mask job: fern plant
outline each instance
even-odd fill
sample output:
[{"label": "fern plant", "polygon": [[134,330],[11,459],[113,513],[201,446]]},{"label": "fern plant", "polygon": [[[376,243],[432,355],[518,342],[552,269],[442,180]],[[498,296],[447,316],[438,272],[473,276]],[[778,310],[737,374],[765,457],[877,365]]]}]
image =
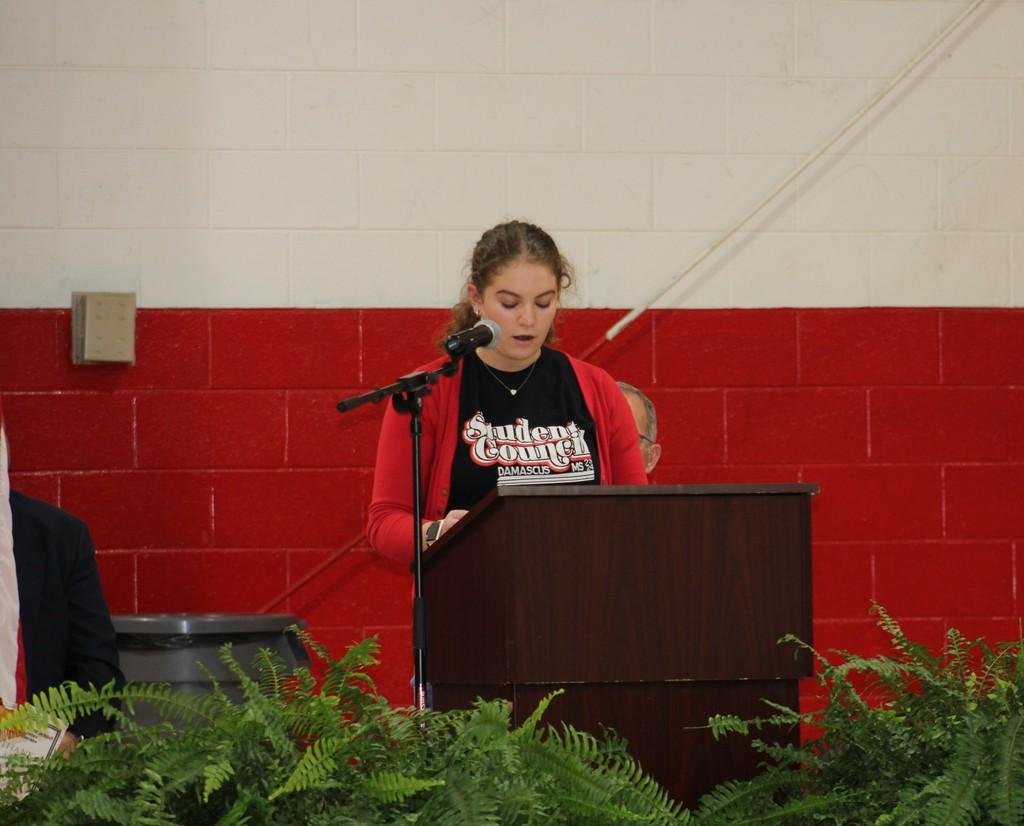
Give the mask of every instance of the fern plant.
[{"label": "fern plant", "polygon": [[[511,728],[509,707],[502,701],[478,702],[472,709],[442,713],[392,708],[375,693],[366,669],[375,663],[376,641],[371,638],[353,646],[338,661],[306,635],[305,642],[325,663],[324,675],[318,682],[306,668],[289,675],[276,655],[261,650],[256,662],[258,677],[253,679],[233,658],[228,644],[220,656],[241,683],[242,700],[232,700],[214,680],[209,695],[189,694],[151,683],[86,690],[69,683],[49,691],[0,721],[0,730],[43,726],[53,715],[69,721],[98,709],[117,720],[115,731],[85,741],[69,760],[10,758],[8,772],[19,780],[0,790],[0,821],[9,826],[24,824],[129,824],[133,826],[264,824],[430,824],[689,823],[689,814],[641,771],[614,734],[600,739],[566,726],[559,730],[542,724],[542,714],[558,692],[548,697],[521,727]],[[143,704],[159,713],[162,723],[138,725],[135,713]],[[32,789],[22,801],[17,798],[15,785]]]},{"label": "fern plant", "polygon": [[998,826],[1024,823],[1024,722],[1021,704],[1024,697],[1024,640],[990,647],[982,640],[967,641],[957,630],[950,630],[939,655],[908,639],[897,622],[880,605],[873,608],[894,649],[891,656],[861,657],[838,651],[840,662],[833,663],[793,637],[786,640],[813,652],[818,664],[818,679],[829,700],[823,710],[802,714],[776,706],[771,716],[751,721],[722,716],[709,721],[716,736],[747,732],[765,725],[808,725],[818,733],[796,748],[754,742],[769,760],[761,773],[750,781],[725,783],[703,798],[694,816],[700,824],[893,824],[978,824]]},{"label": "fern plant", "polygon": [[[599,738],[568,726],[557,729],[543,724],[543,714],[560,692],[548,696],[522,725],[513,729],[507,703],[478,701],[472,709],[441,713],[392,708],[375,693],[366,669],[375,663],[376,640],[360,642],[337,661],[309,637],[306,642],[327,666],[319,682],[306,668],[288,675],[281,661],[265,650],[257,658],[258,679],[249,678],[225,646],[220,656],[241,682],[242,701],[231,700],[215,681],[210,695],[196,696],[151,683],[85,691],[70,683],[49,692],[0,721],[0,729],[41,727],[54,715],[68,720],[101,709],[119,721],[115,732],[85,741],[71,760],[9,759],[9,775],[34,790],[19,802],[14,783],[0,790],[0,822],[7,824],[140,824],[152,826],[258,824],[599,824],[648,823],[705,826],[836,824],[1000,825],[1024,823],[1023,641],[991,647],[951,629],[938,655],[909,640],[882,607],[874,607],[894,649],[890,656],[862,657],[839,651],[836,663],[793,637],[786,641],[813,653],[827,705],[807,714],[774,705],[769,716],[752,720],[716,716],[709,723],[716,737],[774,726],[808,725],[816,733],[798,746],[753,741],[765,758],[763,771],[751,780],[727,782],[703,797],[694,811],[684,809],[639,768],[614,732]],[[133,713],[142,704],[159,711],[163,723],[138,726]]]}]

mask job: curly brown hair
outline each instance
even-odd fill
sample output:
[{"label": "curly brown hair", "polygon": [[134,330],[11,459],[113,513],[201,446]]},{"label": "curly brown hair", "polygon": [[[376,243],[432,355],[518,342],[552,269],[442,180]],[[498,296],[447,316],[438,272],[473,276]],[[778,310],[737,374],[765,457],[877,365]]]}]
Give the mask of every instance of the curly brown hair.
[{"label": "curly brown hair", "polygon": [[[513,220],[498,225],[486,231],[475,245],[469,264],[469,273],[461,294],[461,300],[453,307],[451,316],[445,331],[446,336],[473,326],[477,319],[468,296],[468,288],[471,283],[481,295],[500,269],[510,263],[521,260],[549,266],[555,275],[559,293],[572,287],[575,275],[572,265],[560,252],[553,238],[541,228],[528,222]],[[546,343],[554,341],[554,323],[548,334]]]}]

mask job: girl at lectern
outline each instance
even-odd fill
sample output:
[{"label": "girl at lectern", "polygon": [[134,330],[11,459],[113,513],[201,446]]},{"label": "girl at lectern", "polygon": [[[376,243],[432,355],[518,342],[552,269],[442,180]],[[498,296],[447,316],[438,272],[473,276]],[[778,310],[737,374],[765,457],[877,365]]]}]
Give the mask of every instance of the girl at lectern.
[{"label": "girl at lectern", "polygon": [[[631,410],[619,387],[607,372],[550,347],[562,293],[572,285],[573,271],[547,231],[528,223],[513,220],[486,231],[474,247],[461,300],[453,309],[442,349],[463,356],[456,374],[442,377],[423,400],[421,450],[422,535],[425,548],[443,534],[495,486],[531,484],[648,484],[637,444],[639,437]],[[408,562],[413,556],[412,450],[408,417],[387,406],[378,447],[368,529],[370,542],[379,553]],[[419,369],[435,371],[449,360],[447,355]]]}]

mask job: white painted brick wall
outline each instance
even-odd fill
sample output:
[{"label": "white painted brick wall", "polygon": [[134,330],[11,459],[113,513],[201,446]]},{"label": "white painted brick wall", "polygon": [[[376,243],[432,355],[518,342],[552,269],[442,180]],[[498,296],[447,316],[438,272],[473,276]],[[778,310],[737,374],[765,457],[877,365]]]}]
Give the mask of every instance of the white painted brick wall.
[{"label": "white painted brick wall", "polygon": [[283,2],[279,0],[214,0],[206,4],[208,55],[209,68],[287,71],[352,71],[357,69],[357,0],[309,0],[305,2]]},{"label": "white painted brick wall", "polygon": [[304,229],[357,228],[360,222],[359,177],[359,158],[355,153],[333,152],[244,152],[212,152],[210,158],[210,225],[219,228]]},{"label": "white painted brick wall", "polygon": [[967,0],[0,0],[0,307],[68,307],[72,290],[136,291],[142,306],[449,306],[456,297],[469,249],[482,230],[510,216],[530,218],[552,230],[580,272],[573,305],[627,308],[657,296],[712,244],[719,248],[657,302],[662,307],[924,305],[1024,307],[1024,0],[992,0],[860,123],[726,242],[722,237],[972,4]]},{"label": "white painted brick wall", "polygon": [[[206,68],[208,24],[202,3],[159,0],[49,0],[37,4],[12,1],[8,4],[14,7],[37,6],[39,15],[51,14],[57,66],[89,67]],[[28,14],[23,8],[17,13]]]},{"label": "white painted brick wall", "polygon": [[[631,307],[639,301],[646,301],[670,286],[681,270],[683,261],[692,261],[716,241],[715,233],[691,232],[656,232],[638,233],[602,232],[589,234],[587,240],[588,260],[593,262],[584,286],[589,292],[584,297],[597,306]],[[678,283],[657,306],[700,306],[731,307],[729,280],[726,269],[720,264],[703,268]],[[724,256],[719,256],[718,262],[726,260]]]},{"label": "white painted brick wall", "polygon": [[439,275],[436,232],[357,231],[345,233],[329,232],[300,232],[293,235],[294,306],[306,307],[372,306],[405,308],[432,306],[437,299]]},{"label": "white painted brick wall", "polygon": [[863,232],[895,232],[936,230],[939,219],[939,162],[934,158],[916,157],[910,158],[845,156],[823,160],[816,175],[808,177],[802,187],[799,202],[799,226],[802,231]]},{"label": "white painted brick wall", "polygon": [[209,226],[209,197],[208,154],[197,151],[174,152],[170,151],[66,151],[59,156],[59,226],[78,229],[135,228],[203,228]]},{"label": "white painted brick wall", "polygon": [[23,150],[0,151],[0,180],[3,184],[0,188],[0,226],[7,228],[43,228],[54,227],[57,223],[57,199],[58,191],[57,154],[51,151]]},{"label": "white painted brick wall", "polygon": [[216,230],[154,231],[141,233],[141,265],[139,303],[144,306],[213,307],[283,307],[290,305],[289,237],[286,232],[251,230],[238,231]]},{"label": "white painted brick wall", "polygon": [[288,126],[288,148],[293,150],[316,149],[380,151],[385,150],[433,150],[436,138],[436,78],[428,74],[360,73],[308,73],[290,75],[287,110]]},{"label": "white painted brick wall", "polygon": [[452,2],[448,0],[375,0],[359,4],[359,67],[362,71],[493,74],[505,72],[505,4],[502,0],[478,0],[474,2]]},{"label": "white painted brick wall", "polygon": [[745,307],[774,307],[779,305],[779,295],[819,294],[821,301],[815,306],[860,306],[869,304],[868,277],[870,270],[870,245],[868,236],[862,233],[802,233],[772,233],[736,236],[730,247],[731,288],[730,306]]},{"label": "white painted brick wall", "polygon": [[765,78],[792,77],[794,68],[796,19],[793,2],[774,2],[767,0],[655,0],[652,7],[654,56],[654,71],[660,75]]},{"label": "white painted brick wall", "polygon": [[656,153],[699,155],[726,151],[728,130],[727,83],[721,78],[656,77],[647,76],[587,77],[584,93],[586,124],[584,149],[593,152]]},{"label": "white painted brick wall", "polygon": [[498,154],[444,153],[366,153],[363,158],[363,225],[370,228],[389,229],[464,229],[477,227],[482,220],[501,220],[507,200],[506,168],[504,158]]},{"label": "white painted brick wall", "polygon": [[[3,307],[71,307],[71,292],[84,289],[118,292],[130,292],[139,290],[141,267],[139,233],[134,230],[86,230],[49,228],[29,230],[0,229],[0,282]],[[197,298],[191,302],[201,307]]]},{"label": "white painted brick wall", "polygon": [[1003,82],[950,79],[924,79],[884,103],[872,124],[870,143],[872,154],[915,156],[963,156],[982,157],[1007,154],[1009,146],[1007,87]]},{"label": "white painted brick wall", "polygon": [[514,154],[509,159],[510,194],[510,214],[524,216],[553,231],[564,229],[645,230],[652,228],[652,165],[649,156],[636,154]]},{"label": "white painted brick wall", "polygon": [[437,133],[437,148],[442,151],[497,152],[579,152],[583,147],[583,97],[580,78],[554,75],[478,75],[443,75],[438,78]]},{"label": "white painted brick wall", "polygon": [[1012,138],[1011,145],[1011,154],[1018,156],[1024,155],[1024,82],[1011,83],[1010,90],[1010,126]]},{"label": "white painted brick wall", "polygon": [[980,234],[904,234],[888,233],[875,235],[872,239],[872,266],[869,290],[869,304],[876,306],[901,305],[905,303],[899,296],[911,295],[916,297],[915,304],[923,306],[1009,306],[1010,292],[1010,241],[1006,235]]},{"label": "white painted brick wall", "polygon": [[989,231],[1024,232],[1024,157],[992,157],[980,159],[947,159],[942,161],[942,228],[953,231]]},{"label": "white painted brick wall", "polygon": [[[655,224],[656,229],[677,231],[702,230],[726,231],[752,209],[779,183],[794,173],[798,167],[798,158],[787,155],[768,155],[719,154],[702,156],[666,155],[655,157],[655,187],[654,202]],[[783,231],[797,228],[796,189],[789,189],[771,204],[748,228]]]},{"label": "white painted brick wall", "polygon": [[[928,2],[890,0],[886,2],[857,2],[825,0],[800,0],[797,9],[798,30],[796,34],[797,76],[809,77],[856,78],[879,78],[887,80],[902,70],[914,56],[927,46],[940,31],[938,17],[945,19],[957,10],[952,5]],[[937,58],[934,54],[926,64],[929,69],[934,67]]]},{"label": "white painted brick wall", "polygon": [[650,72],[652,62],[651,5],[643,0],[510,0],[505,3],[506,16],[507,70],[512,73],[575,74],[628,74]]},{"label": "white painted brick wall", "polygon": [[1018,233],[1014,238],[1012,254],[1012,271],[1011,294],[1018,300],[1013,306],[1020,306],[1019,301],[1019,297],[1024,294],[1024,233]]}]

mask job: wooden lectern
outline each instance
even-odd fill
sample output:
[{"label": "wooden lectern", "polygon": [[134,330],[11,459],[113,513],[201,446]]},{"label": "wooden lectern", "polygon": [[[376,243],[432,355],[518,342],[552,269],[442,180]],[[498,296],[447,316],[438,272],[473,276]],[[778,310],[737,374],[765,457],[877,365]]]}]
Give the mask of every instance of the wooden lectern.
[{"label": "wooden lectern", "polygon": [[[676,798],[690,806],[721,781],[753,776],[762,757],[740,736],[714,741],[705,725],[712,715],[768,716],[763,699],[797,708],[799,680],[812,675],[811,657],[777,641],[789,632],[812,644],[810,498],[819,488],[811,484],[773,485],[623,486],[527,485],[493,491],[423,556],[423,585],[426,619],[426,676],[436,710],[470,707],[477,697],[510,699],[515,723],[520,724],[553,689],[565,688],[545,714],[546,723],[565,722],[599,736],[605,725],[629,741],[629,753]],[[796,742],[800,732],[760,732],[765,739]]]}]

